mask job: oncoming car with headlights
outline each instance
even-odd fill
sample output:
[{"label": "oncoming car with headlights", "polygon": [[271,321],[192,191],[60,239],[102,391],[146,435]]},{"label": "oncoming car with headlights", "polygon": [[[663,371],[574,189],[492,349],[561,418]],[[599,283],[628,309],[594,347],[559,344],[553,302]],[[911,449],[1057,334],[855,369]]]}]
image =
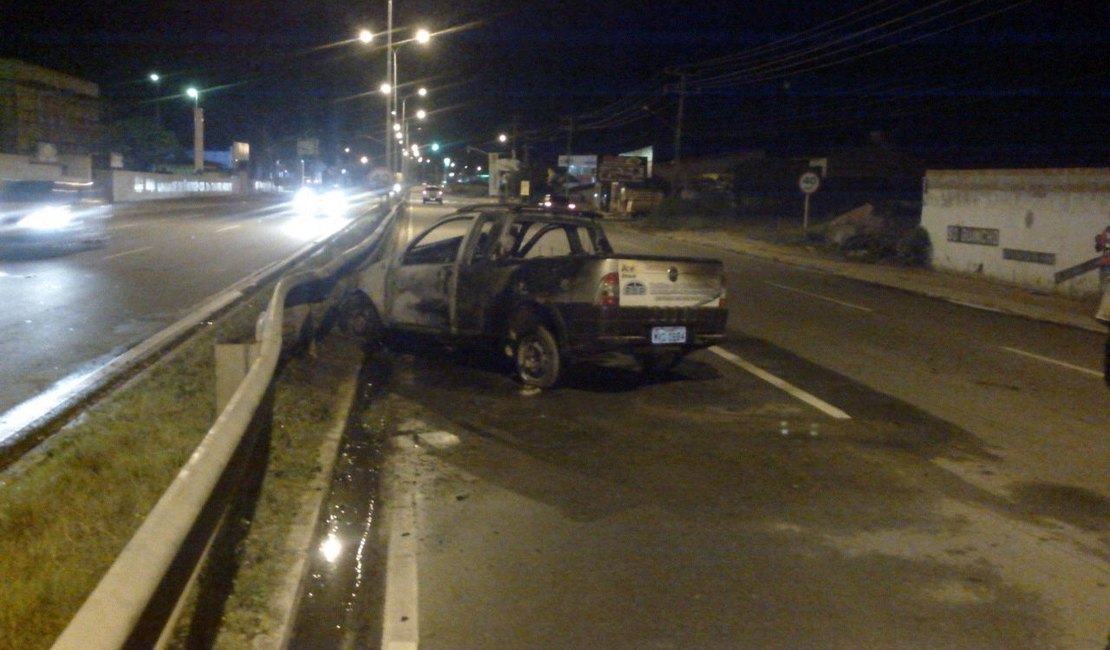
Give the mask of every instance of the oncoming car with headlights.
[{"label": "oncoming car with headlights", "polygon": [[103,245],[107,240],[105,221],[109,215],[107,203],[94,197],[92,183],[26,180],[0,180],[0,253],[46,253],[79,250]]},{"label": "oncoming car with headlights", "polygon": [[300,216],[335,218],[346,216],[348,208],[348,199],[346,194],[343,190],[336,188],[317,188],[305,186],[297,190],[293,197],[292,203],[294,211]]}]

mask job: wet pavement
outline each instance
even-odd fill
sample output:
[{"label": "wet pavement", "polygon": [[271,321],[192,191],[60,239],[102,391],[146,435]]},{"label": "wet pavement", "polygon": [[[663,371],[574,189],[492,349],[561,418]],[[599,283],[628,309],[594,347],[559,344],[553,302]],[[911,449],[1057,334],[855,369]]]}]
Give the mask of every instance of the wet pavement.
[{"label": "wet pavement", "polygon": [[381,393],[382,366],[371,359],[360,377],[360,392],[338,452],[328,494],[325,499],[302,581],[299,604],[294,624],[286,640],[289,648],[374,648],[380,638],[382,545],[379,539],[381,533],[379,479],[383,454],[380,419],[385,415],[376,407]]}]

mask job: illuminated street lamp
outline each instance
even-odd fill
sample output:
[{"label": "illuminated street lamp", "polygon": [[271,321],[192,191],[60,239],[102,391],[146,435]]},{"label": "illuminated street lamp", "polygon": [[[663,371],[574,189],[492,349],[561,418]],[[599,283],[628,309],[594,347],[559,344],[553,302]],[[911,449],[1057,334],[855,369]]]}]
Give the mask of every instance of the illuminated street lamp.
[{"label": "illuminated street lamp", "polygon": [[156,122],[159,127],[161,126],[160,107],[160,98],[161,94],[160,87],[161,75],[156,72],[152,72],[147,76],[154,86],[155,90],[155,104]]},{"label": "illuminated street lamp", "polygon": [[[417,30],[412,38],[405,40],[393,41],[393,0],[389,0],[387,6],[386,53],[386,79],[379,88],[382,93],[390,96],[386,106],[385,129],[385,157],[391,176],[393,175],[395,158],[392,148],[392,140],[389,136],[392,124],[397,117],[397,92],[398,86],[397,51],[402,44],[415,41],[420,44],[426,44],[430,42],[432,35],[430,31],[422,28]],[[359,31],[358,40],[365,44],[370,44],[374,39],[374,34],[366,29]]]},{"label": "illuminated street lamp", "polygon": [[[387,62],[390,67],[391,101],[387,116],[387,121],[391,118],[395,120],[397,116],[398,90],[399,85],[398,78],[398,58],[397,53],[401,45],[414,41],[424,46],[431,41],[431,31],[421,28],[416,31],[414,38],[395,42],[391,40],[387,47],[389,52]],[[392,0],[390,0],[390,30],[392,30]],[[420,89],[424,92],[418,92],[422,97],[427,93],[426,89]],[[393,159],[390,155],[390,169],[393,170]],[[403,99],[402,101],[402,124],[404,122]]]},{"label": "illuminated street lamp", "polygon": [[[417,91],[402,98],[401,107],[401,119],[399,127],[403,129],[404,136],[402,144],[402,152],[407,150],[410,142],[409,135],[409,120],[407,114],[407,100],[413,97],[426,97],[429,91],[424,87],[419,87]],[[402,160],[402,176],[407,178],[407,160]],[[423,120],[426,116],[426,111],[420,110],[417,114],[417,118]]]},{"label": "illuminated street lamp", "polygon": [[190,87],[186,89],[185,94],[194,100],[194,171],[199,174],[203,172],[204,168],[204,120],[203,109],[199,107],[199,99],[200,93],[198,89],[194,87]]}]

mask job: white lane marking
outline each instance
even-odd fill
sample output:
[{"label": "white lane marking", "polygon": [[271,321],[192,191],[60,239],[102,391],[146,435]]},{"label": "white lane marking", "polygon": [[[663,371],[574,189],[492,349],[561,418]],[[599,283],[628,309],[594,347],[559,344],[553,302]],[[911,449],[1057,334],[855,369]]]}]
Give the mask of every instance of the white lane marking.
[{"label": "white lane marking", "polygon": [[105,256],[102,259],[102,261],[121,257],[129,255],[136,254],[150,250],[154,247],[146,246],[142,247],[125,251],[111,255]]},{"label": "white lane marking", "polygon": [[120,224],[118,223],[109,223],[108,229],[114,232],[117,231],[125,230],[143,225],[144,224],[134,222]]},{"label": "white lane marking", "polygon": [[417,650],[419,641],[418,614],[418,583],[416,498],[419,490],[416,466],[418,451],[412,436],[395,436],[393,440],[394,449],[389,462],[384,499],[388,532],[381,649],[386,650]]},{"label": "white lane marking", "polygon": [[1012,315],[1011,313],[999,308],[962,300],[949,298],[945,300],[954,305],[988,312],[1006,315]]},{"label": "white lane marking", "polygon": [[237,229],[243,226],[240,224],[236,224],[234,225],[226,226],[215,231],[217,233],[222,233],[228,231]]},{"label": "white lane marking", "polygon": [[768,372],[748,362],[737,355],[717,346],[711,346],[709,350],[728,361],[738,366],[759,378],[784,391],[799,400],[806,403],[836,419],[851,419],[850,415],[811,394]]},{"label": "white lane marking", "polygon": [[1000,348],[1006,351],[1047,363],[1056,365],[1083,373],[1099,378],[1103,378],[1103,373],[1083,367],[1018,349],[1005,346],[1000,346]]},{"label": "white lane marking", "polygon": [[799,289],[779,284],[773,282],[765,281],[766,284],[782,289],[833,303],[846,307],[866,312],[872,312],[873,309],[850,303],[831,298]]}]

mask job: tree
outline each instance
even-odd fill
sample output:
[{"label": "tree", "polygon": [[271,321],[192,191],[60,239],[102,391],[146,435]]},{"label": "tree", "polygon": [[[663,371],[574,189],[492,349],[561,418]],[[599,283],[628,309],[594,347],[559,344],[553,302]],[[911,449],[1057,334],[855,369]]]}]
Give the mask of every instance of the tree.
[{"label": "tree", "polygon": [[161,127],[154,119],[147,117],[135,117],[122,120],[111,124],[106,131],[106,146],[111,151],[121,153],[124,157],[125,168],[137,170],[153,170],[171,160],[180,153],[181,146],[176,137],[172,132]]}]

